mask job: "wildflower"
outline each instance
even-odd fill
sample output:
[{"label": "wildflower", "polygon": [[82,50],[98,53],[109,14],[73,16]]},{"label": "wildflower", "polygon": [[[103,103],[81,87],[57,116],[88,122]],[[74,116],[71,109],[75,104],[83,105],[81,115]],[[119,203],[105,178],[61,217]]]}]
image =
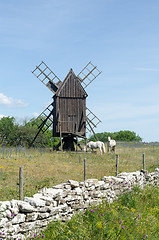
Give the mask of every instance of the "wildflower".
[{"label": "wildflower", "polygon": [[122,226],[123,230],[125,227],[126,226]]},{"label": "wildflower", "polygon": [[141,219],[141,218],[138,214],[137,217]]},{"label": "wildflower", "polygon": [[44,238],[46,236],[42,234],[42,238]]},{"label": "wildflower", "polygon": [[35,237],[36,237],[36,234],[32,235]]},{"label": "wildflower", "polygon": [[14,214],[11,214],[12,217],[14,217]]},{"label": "wildflower", "polygon": [[123,223],[123,221],[120,221],[120,223]]},{"label": "wildflower", "polygon": [[101,222],[97,222],[96,226],[98,229],[102,229],[102,222],[100,221]]},{"label": "wildflower", "polygon": [[96,212],[93,210],[91,210],[91,212]]},{"label": "wildflower", "polygon": [[145,239],[145,238],[149,236],[147,235],[145,236],[144,234],[143,238]]},{"label": "wildflower", "polygon": [[101,214],[102,217],[104,214]]}]

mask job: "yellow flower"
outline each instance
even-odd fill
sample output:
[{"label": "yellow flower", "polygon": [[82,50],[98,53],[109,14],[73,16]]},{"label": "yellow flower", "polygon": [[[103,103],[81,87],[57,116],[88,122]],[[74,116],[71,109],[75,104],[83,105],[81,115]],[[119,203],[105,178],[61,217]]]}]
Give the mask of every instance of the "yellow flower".
[{"label": "yellow flower", "polygon": [[136,210],[137,209],[131,208],[131,212],[135,212]]},{"label": "yellow flower", "polygon": [[103,228],[102,223],[101,221],[96,223],[96,227],[99,229],[102,229]]}]

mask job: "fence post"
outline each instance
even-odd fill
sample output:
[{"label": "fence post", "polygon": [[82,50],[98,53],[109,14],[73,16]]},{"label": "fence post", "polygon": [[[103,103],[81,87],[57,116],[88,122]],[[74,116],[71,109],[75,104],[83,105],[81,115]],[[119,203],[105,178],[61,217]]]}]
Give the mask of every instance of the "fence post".
[{"label": "fence post", "polygon": [[143,153],[143,171],[145,171],[145,153]]},{"label": "fence post", "polygon": [[118,176],[118,170],[119,158],[119,154],[117,154],[116,157],[116,176]]},{"label": "fence post", "polygon": [[19,171],[19,200],[23,200],[23,166],[20,166]]},{"label": "fence post", "polygon": [[86,181],[86,157],[84,160],[84,181]]}]

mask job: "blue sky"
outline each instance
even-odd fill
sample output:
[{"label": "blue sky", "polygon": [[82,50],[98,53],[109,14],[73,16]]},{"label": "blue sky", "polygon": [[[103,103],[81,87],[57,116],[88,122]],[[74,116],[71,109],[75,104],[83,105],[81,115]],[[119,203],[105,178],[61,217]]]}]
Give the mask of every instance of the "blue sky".
[{"label": "blue sky", "polygon": [[63,80],[71,67],[77,75],[90,60],[96,66],[103,72],[91,85],[86,88],[88,94],[87,103],[87,107],[95,113],[102,121],[95,132],[113,132],[123,130],[127,130],[134,131],[142,137],[144,142],[159,141],[159,129],[158,125],[159,121],[159,0],[57,0],[29,0],[25,1],[17,0],[0,0],[0,117],[5,116],[13,116],[19,121],[33,117],[41,113],[50,102],[53,94],[30,72],[43,60],[52,69],[61,80]]}]

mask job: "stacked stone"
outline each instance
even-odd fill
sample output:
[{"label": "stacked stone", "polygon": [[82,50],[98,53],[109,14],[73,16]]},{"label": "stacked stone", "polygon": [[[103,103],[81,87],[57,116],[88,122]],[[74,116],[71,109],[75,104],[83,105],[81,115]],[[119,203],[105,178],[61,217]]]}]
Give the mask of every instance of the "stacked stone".
[{"label": "stacked stone", "polygon": [[69,220],[78,210],[83,211],[91,205],[95,205],[101,203],[104,199],[111,203],[115,199],[117,199],[119,194],[126,191],[131,191],[134,185],[138,185],[142,187],[144,183],[149,184],[159,185],[159,168],[152,173],[144,173],[139,171],[131,173],[122,173],[115,177],[112,176],[108,177],[105,176],[100,182],[96,179],[89,179],[84,182],[79,182],[71,180],[61,184],[57,185],[52,188],[45,188],[41,189],[38,193],[34,194],[33,197],[25,197],[23,201],[16,200],[0,202],[0,239],[27,239],[35,234],[39,233],[42,230],[52,221],[59,221],[57,220],[65,221]]},{"label": "stacked stone", "polygon": [[144,184],[152,184],[158,186],[159,186],[159,168],[156,168],[154,172],[150,173],[146,172],[144,176]]}]

